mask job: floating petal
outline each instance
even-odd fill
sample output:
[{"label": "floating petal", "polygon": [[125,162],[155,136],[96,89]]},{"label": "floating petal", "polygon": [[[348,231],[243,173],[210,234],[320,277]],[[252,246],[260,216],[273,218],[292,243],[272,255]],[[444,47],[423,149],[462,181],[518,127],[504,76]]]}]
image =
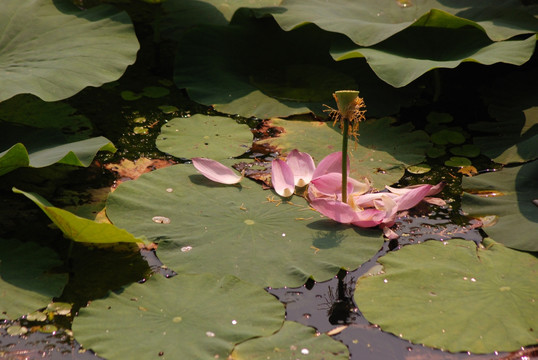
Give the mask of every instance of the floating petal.
[{"label": "floating petal", "polygon": [[272,184],[275,190],[280,196],[287,197],[292,196],[294,192],[295,188],[294,174],[288,164],[280,159],[272,160],[272,165],[271,178]]},{"label": "floating petal", "polygon": [[192,158],[193,165],[200,173],[209,179],[216,182],[224,184],[235,184],[241,181],[242,177],[236,174],[233,170],[218,162],[217,161],[205,158]]},{"label": "floating petal", "polygon": [[289,167],[293,173],[294,177],[294,184],[299,187],[306,186],[311,180],[316,167],[314,162],[312,158],[308,153],[300,152],[296,149],[294,149],[288,154],[286,162]]}]

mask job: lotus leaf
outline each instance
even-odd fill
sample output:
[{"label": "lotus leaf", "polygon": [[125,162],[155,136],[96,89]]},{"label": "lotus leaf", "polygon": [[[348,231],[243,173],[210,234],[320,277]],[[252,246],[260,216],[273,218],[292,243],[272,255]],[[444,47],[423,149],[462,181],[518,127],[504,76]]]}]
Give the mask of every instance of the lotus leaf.
[{"label": "lotus leaf", "polygon": [[84,139],[90,137],[92,130],[92,125],[89,119],[81,115],[76,115],[76,109],[67,104],[60,102],[46,102],[32,95],[26,94],[22,94],[0,103],[0,121],[20,124],[37,128],[54,128],[61,129],[64,134],[70,134],[69,139],[72,141]]},{"label": "lotus leaf", "polygon": [[[293,197],[293,204],[282,203],[274,192],[261,190],[261,186],[245,178],[240,186],[226,186],[212,182],[201,175],[190,165],[176,165],[142,175],[136,180],[122,183],[107,199],[107,214],[113,223],[130,231],[137,236],[145,235],[148,239],[159,241],[157,256],[170,268],[180,273],[193,273],[208,272],[216,274],[231,274],[260,286],[301,286],[310,277],[322,281],[333,277],[341,268],[352,269],[357,267],[376,253],[384,241],[379,230],[357,229],[325,219],[309,208],[305,200]],[[159,223],[152,219],[157,216],[165,217],[169,221]]]},{"label": "lotus leaf", "polygon": [[66,237],[74,241],[81,242],[96,243],[143,242],[142,239],[136,238],[125,230],[118,228],[112,224],[104,223],[99,223],[77,216],[65,210],[53,206],[46,200],[37,194],[26,192],[13,188],[14,192],[24,195],[35,203],[53,222],[63,233]]},{"label": "lotus leaf", "polygon": [[98,137],[67,143],[66,142],[66,136],[54,130],[46,129],[41,129],[36,131],[31,128],[3,125],[3,135],[0,141],[0,149],[8,149],[0,153],[0,175],[5,174],[19,167],[26,166],[38,168],[47,166],[57,163],[70,165],[88,167],[99,150],[106,151],[115,152],[116,148],[109,140],[103,137]]},{"label": "lotus leaf", "polygon": [[[374,186],[380,189],[396,182],[403,176],[406,167],[419,163],[424,160],[426,150],[430,145],[427,134],[422,131],[413,131],[413,126],[409,123],[397,126],[391,125],[394,119],[388,118],[369,120],[360,124],[358,141],[357,146],[350,145],[351,153],[351,176],[359,179],[366,176],[372,181]],[[259,141],[260,144],[268,144],[276,148],[275,152],[286,153],[295,148],[312,155],[317,162],[330,153],[340,150],[340,145],[342,137],[340,130],[325,122],[294,120],[284,120],[275,118],[270,120],[269,125],[284,129],[280,136]]]},{"label": "lotus leaf", "polygon": [[242,281],[230,275],[219,277],[207,274],[199,275],[180,275],[168,279],[156,275],[143,284],[136,283],[126,287],[120,294],[110,293],[106,298],[93,301],[87,308],[83,308],[73,322],[73,332],[75,337],[85,348],[94,350],[99,356],[109,359],[141,358],[145,359],[158,358],[159,354],[168,359],[226,359],[236,344],[251,338],[270,335],[281,327],[285,316],[284,307],[279,301],[261,288]]},{"label": "lotus leaf", "polygon": [[401,87],[410,83],[433,68],[454,68],[463,62],[474,62],[489,65],[501,62],[517,65],[521,65],[528,61],[534,52],[536,41],[535,34],[523,40],[510,40],[499,42],[492,42],[479,30],[472,28],[453,29],[422,27],[412,27],[401,32],[373,47],[360,47],[346,38],[336,42],[331,49],[331,54],[335,60],[344,60],[357,57],[364,57],[372,69],[380,79],[395,87]]},{"label": "lotus leaf", "polygon": [[31,242],[23,242],[13,239],[0,239],[0,318],[14,319],[44,307],[55,297],[60,296],[67,281],[68,277],[66,273],[57,273],[50,270],[63,264],[56,253],[50,249]]},{"label": "lotus leaf", "polygon": [[538,197],[538,184],[536,180],[538,176],[538,162],[534,161],[525,165],[511,168],[505,168],[501,171],[483,174],[478,176],[463,179],[462,185],[465,192],[462,201],[462,209],[472,217],[478,217],[495,215],[499,219],[493,226],[483,228],[489,235],[505,245],[515,249],[527,251],[538,251],[538,241],[536,235],[538,228],[538,207],[533,203]]},{"label": "lotus leaf", "polygon": [[463,167],[472,165],[472,161],[465,157],[453,156],[451,157],[443,163],[447,166],[454,167]]},{"label": "lotus leaf", "polygon": [[162,36],[168,38],[180,35],[180,31],[199,25],[227,25],[238,8],[243,7],[255,8],[269,6],[277,6],[282,0],[181,0],[168,0],[163,3],[164,15],[158,23],[158,30]]},{"label": "lotus leaf", "polygon": [[314,23],[321,28],[328,31],[344,34],[361,46],[370,46],[383,41],[411,26],[418,27],[458,29],[464,27],[472,27],[485,33],[492,41],[499,41],[508,39],[517,35],[534,33],[538,31],[538,21],[522,7],[518,1],[509,0],[492,3],[488,0],[473,1],[472,5],[465,1],[457,0],[427,0],[410,2],[389,0],[370,1],[334,0],[329,6],[325,0],[313,0],[306,2],[299,0],[285,0],[280,8],[262,9],[262,13],[272,13],[275,18],[283,29],[290,30],[310,22]]},{"label": "lotus leaf", "polygon": [[[378,260],[383,266],[383,272],[377,275],[359,278],[355,292],[355,300],[366,319],[380,326],[383,330],[417,343],[454,352],[467,351],[475,353],[490,353],[496,351],[514,351],[523,346],[535,344],[538,340],[535,330],[538,326],[538,276],[538,260],[533,255],[512,250],[489,239],[484,240],[484,247],[477,248],[474,242],[456,239],[447,242],[429,241],[419,245],[407,246],[396,252],[390,253]],[[394,309],[398,310],[398,316],[394,316]]]},{"label": "lotus leaf", "polygon": [[333,340],[326,334],[317,335],[315,329],[290,321],[286,321],[281,329],[276,333],[270,336],[253,339],[237,345],[231,355],[230,360],[240,360],[244,359],[255,360],[264,360],[269,358],[273,360],[304,359],[344,360],[349,359],[349,354],[346,346],[340,342]]},{"label": "lotus leaf", "polygon": [[29,93],[36,95],[46,101],[60,100],[71,96],[88,86],[98,86],[116,79],[122,75],[126,67],[134,62],[139,45],[130,20],[126,12],[118,12],[113,6],[101,6],[81,11],[68,1],[32,0],[3,0],[0,15],[0,57],[0,102],[18,94]]},{"label": "lotus leaf", "polygon": [[286,32],[279,28],[272,18],[256,19],[251,18],[243,12],[238,12],[229,26],[202,26],[193,29],[180,39],[181,51],[176,58],[174,81],[179,88],[186,88],[190,98],[202,104],[214,106],[217,111],[251,117],[265,118],[312,112],[323,115],[323,104],[332,104],[332,93],[339,89],[358,88],[367,100],[369,116],[389,115],[397,112],[402,104],[410,103],[415,93],[415,88],[396,89],[384,83],[373,74],[362,59],[338,64],[328,55],[332,35],[312,25]]},{"label": "lotus leaf", "polygon": [[206,157],[216,159],[223,159],[241,155],[249,149],[252,143],[253,134],[245,124],[238,124],[236,120],[227,117],[217,116],[208,116],[200,114],[196,114],[188,118],[174,118],[164,125],[161,129],[161,133],[157,139],[156,143],[158,148],[162,151],[173,155],[179,157],[189,158],[194,157]]}]

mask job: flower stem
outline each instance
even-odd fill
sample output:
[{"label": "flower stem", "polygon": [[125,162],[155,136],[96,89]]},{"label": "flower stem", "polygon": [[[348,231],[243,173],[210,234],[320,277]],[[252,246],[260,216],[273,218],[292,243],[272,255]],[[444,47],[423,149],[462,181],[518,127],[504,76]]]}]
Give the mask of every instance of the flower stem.
[{"label": "flower stem", "polygon": [[347,150],[348,146],[348,140],[349,134],[348,136],[349,124],[349,119],[347,116],[343,118],[343,127],[342,132],[343,130],[342,151],[342,202],[347,203],[347,158],[348,154]]}]

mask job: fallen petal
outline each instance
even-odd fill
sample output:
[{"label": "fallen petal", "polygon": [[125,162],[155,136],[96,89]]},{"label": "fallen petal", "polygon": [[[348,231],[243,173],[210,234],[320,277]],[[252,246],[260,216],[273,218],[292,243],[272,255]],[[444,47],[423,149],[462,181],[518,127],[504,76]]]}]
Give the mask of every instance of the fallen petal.
[{"label": "fallen petal", "polygon": [[445,206],[446,205],[446,201],[440,198],[434,197],[425,197],[423,200],[423,201],[433,205],[441,206]]},{"label": "fallen petal", "polygon": [[[320,162],[314,172],[313,178],[316,178],[328,173],[342,173],[342,152],[335,152],[328,155],[323,159]],[[348,160],[348,164],[347,168],[349,174],[349,157]]]},{"label": "fallen petal", "polygon": [[423,200],[425,196],[429,194],[432,187],[434,187],[428,184],[426,185],[421,185],[410,189],[408,188],[406,192],[402,195],[397,197],[395,200],[398,205],[398,210],[406,210],[416,206],[419,202]]},{"label": "fallen petal", "polygon": [[315,170],[315,164],[312,158],[308,153],[300,152],[296,149],[294,149],[288,154],[286,162],[290,168],[293,174],[294,178],[294,182],[295,186],[303,187],[307,185],[311,181],[313,174]]},{"label": "fallen petal", "polygon": [[286,162],[278,159],[272,161],[271,180],[273,187],[278,194],[283,197],[289,197],[293,195],[295,189],[295,185],[294,176],[292,171]]},{"label": "fallen petal", "polygon": [[[317,191],[324,195],[328,196],[337,195],[341,194],[342,190],[342,173],[328,173],[312,180],[312,184],[315,186]],[[347,192],[351,193],[354,187],[352,182],[348,181]]]},{"label": "fallen petal", "polygon": [[360,227],[374,227],[382,223],[385,216],[385,211],[380,210],[371,208],[356,212],[357,217],[355,221],[352,222],[353,225]]},{"label": "fallen petal", "polygon": [[396,239],[400,236],[398,234],[387,226],[383,226],[385,227],[382,227],[383,233],[386,238],[390,240]]},{"label": "fallen petal", "polygon": [[356,220],[357,220],[357,213],[346,203],[337,200],[325,198],[316,198],[311,201],[310,204],[312,207],[323,215],[331,219],[340,223],[348,224]]},{"label": "fallen petal", "polygon": [[192,158],[193,165],[200,173],[209,179],[216,182],[224,184],[235,184],[241,181],[242,177],[238,175],[230,168],[214,160],[209,159],[205,158]]}]

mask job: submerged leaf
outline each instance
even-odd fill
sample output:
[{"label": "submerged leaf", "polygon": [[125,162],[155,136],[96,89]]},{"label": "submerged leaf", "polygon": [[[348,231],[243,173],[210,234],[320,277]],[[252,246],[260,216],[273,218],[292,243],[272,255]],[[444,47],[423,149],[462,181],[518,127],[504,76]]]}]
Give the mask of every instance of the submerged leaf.
[{"label": "submerged leaf", "polygon": [[[415,343],[443,349],[453,352],[468,351],[475,353],[490,353],[496,351],[514,351],[523,346],[535,344],[538,339],[536,335],[538,306],[538,260],[532,255],[512,250],[489,239],[484,240],[485,248],[477,248],[473,242],[456,239],[446,242],[430,241],[417,245],[409,246],[380,258],[379,262],[385,267],[383,273],[359,279],[355,292],[355,300],[366,319],[387,331]],[[394,316],[394,308],[398,308],[398,316]]]}]

